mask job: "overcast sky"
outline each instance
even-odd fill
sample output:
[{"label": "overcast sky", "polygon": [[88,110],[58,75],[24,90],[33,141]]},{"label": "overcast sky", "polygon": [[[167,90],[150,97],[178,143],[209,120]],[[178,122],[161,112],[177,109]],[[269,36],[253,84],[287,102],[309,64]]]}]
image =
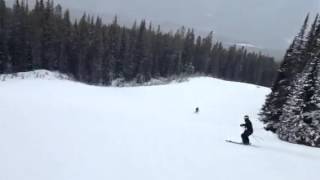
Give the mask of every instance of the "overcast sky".
[{"label": "overcast sky", "polygon": [[254,44],[259,47],[277,49],[285,49],[292,38],[298,31],[306,14],[310,12],[314,15],[316,11],[320,12],[320,0],[54,0],[57,2],[71,9],[97,13],[107,15],[112,15],[117,14],[119,18],[128,22],[138,19],[144,19],[151,20],[155,23],[158,23],[175,28],[182,25],[195,28],[200,31],[209,31],[213,30],[218,36],[227,37],[231,40],[239,42],[246,42]]}]

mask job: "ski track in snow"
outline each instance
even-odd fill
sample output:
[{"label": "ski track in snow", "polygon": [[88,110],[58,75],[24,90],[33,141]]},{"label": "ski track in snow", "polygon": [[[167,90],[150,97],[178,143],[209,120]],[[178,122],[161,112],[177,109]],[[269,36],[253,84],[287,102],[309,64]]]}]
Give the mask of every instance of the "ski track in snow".
[{"label": "ski track in snow", "polygon": [[[120,180],[136,179],[143,180],[214,180],[252,179],[267,180],[299,180],[304,179],[315,180],[319,178],[318,171],[320,167],[320,149],[291,144],[278,140],[276,136],[263,130],[262,124],[257,121],[257,114],[265,99],[265,95],[269,93],[269,89],[241,83],[230,82],[209,78],[192,78],[189,82],[157,86],[126,88],[113,88],[89,86],[71,81],[51,78],[37,79],[30,78],[17,80],[8,80],[0,83],[0,180],[86,180],[90,179],[99,180],[105,179]],[[255,131],[250,141],[257,147],[245,146],[227,143],[226,139],[240,141],[240,135],[243,129],[239,125],[247,113],[251,117]],[[200,107],[200,114],[193,114],[195,107]]]}]

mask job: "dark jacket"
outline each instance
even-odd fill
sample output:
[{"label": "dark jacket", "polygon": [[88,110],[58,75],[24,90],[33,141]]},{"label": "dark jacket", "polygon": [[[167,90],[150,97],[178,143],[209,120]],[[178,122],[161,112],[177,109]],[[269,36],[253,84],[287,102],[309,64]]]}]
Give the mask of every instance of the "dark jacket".
[{"label": "dark jacket", "polygon": [[245,132],[249,134],[252,134],[253,133],[253,129],[251,121],[249,119],[245,119],[245,124],[242,124],[239,126],[244,127],[245,127]]}]

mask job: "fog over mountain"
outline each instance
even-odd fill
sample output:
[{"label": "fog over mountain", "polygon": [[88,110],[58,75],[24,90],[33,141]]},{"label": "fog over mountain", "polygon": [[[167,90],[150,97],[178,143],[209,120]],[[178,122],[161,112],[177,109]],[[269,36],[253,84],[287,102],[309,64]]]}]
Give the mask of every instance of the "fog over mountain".
[{"label": "fog over mountain", "polygon": [[143,19],[150,20],[155,24],[161,24],[164,29],[171,29],[173,30],[182,25],[193,28],[202,33],[206,33],[212,30],[215,32],[217,38],[227,43],[233,43],[250,44],[262,49],[268,49],[284,51],[287,48],[293,37],[299,30],[305,16],[310,11],[314,16],[315,12],[320,12],[320,0],[226,0],[89,0],[54,0],[59,3],[75,12],[81,13],[85,11],[89,13],[94,13],[104,17],[106,20],[110,20],[116,13],[121,21],[131,25],[133,21]]}]

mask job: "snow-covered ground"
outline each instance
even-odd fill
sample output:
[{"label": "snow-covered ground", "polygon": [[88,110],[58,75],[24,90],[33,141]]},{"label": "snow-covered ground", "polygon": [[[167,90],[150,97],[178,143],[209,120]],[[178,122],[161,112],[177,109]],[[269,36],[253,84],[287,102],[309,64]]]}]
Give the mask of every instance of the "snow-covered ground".
[{"label": "snow-covered ground", "polygon": [[55,80],[59,80],[57,79],[64,80],[71,80],[73,79],[64,74],[57,72],[53,72],[45,70],[34,70],[36,71],[28,72],[23,72],[11,74],[1,74],[0,77],[0,81],[18,81],[26,79],[32,80],[36,79]]},{"label": "snow-covered ground", "polygon": [[[208,78],[194,78],[187,82],[158,86],[126,88],[111,88],[90,86],[58,78],[32,78],[0,80],[0,180],[186,180],[243,180],[254,179],[265,180],[299,180],[303,179],[314,180],[319,180],[320,158],[320,149],[290,144],[279,141],[275,136],[264,131],[261,124],[257,120],[257,114],[269,89],[246,84],[230,82]],[[251,139],[254,146],[248,146],[226,143],[225,139],[240,141],[239,134],[243,131],[239,126],[245,114],[250,115],[256,131]],[[194,109],[198,106],[201,114],[193,114]]]}]

